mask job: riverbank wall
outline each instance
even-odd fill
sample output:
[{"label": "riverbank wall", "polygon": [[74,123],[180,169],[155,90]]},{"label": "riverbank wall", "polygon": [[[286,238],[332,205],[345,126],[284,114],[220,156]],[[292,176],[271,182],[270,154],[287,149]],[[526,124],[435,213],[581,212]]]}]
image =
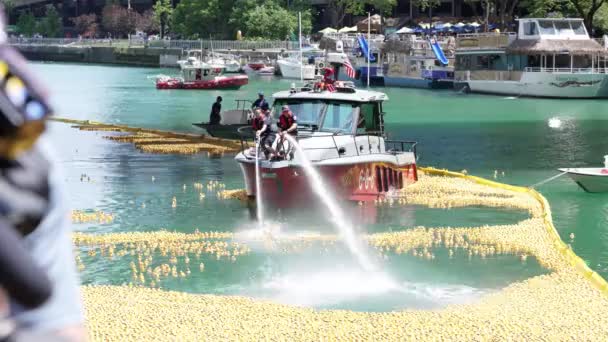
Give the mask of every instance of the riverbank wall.
[{"label": "riverbank wall", "polygon": [[182,49],[170,48],[117,47],[105,46],[69,46],[47,45],[21,45],[13,44],[28,60],[39,61],[68,62],[77,63],[111,64],[124,65],[154,67],[177,67],[177,61],[182,57]]},{"label": "riverbank wall", "polygon": [[[177,48],[133,47],[107,46],[84,46],[50,45],[11,44],[17,49],[28,59],[34,61],[65,62],[77,63],[108,64],[147,67],[178,67],[177,61],[183,58],[187,54],[185,49]],[[224,53],[228,53],[240,56],[243,62],[250,60],[261,59],[276,60],[277,56],[281,53],[281,49],[245,50],[218,50],[215,52]]]}]

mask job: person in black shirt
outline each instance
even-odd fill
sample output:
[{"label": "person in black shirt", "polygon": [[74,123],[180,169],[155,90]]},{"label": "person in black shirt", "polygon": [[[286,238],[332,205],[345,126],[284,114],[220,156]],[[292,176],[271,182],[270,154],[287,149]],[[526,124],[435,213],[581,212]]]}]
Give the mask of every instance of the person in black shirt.
[{"label": "person in black shirt", "polygon": [[252,107],[252,109],[259,108],[260,108],[264,111],[268,110],[269,109],[269,105],[267,101],[265,100],[264,95],[262,92],[259,92],[258,95],[259,96],[257,100],[253,102]]},{"label": "person in black shirt", "polygon": [[211,112],[210,115],[209,124],[214,125],[219,125],[221,120],[221,104],[222,100],[223,100],[221,96],[218,96],[215,103],[212,106]]}]

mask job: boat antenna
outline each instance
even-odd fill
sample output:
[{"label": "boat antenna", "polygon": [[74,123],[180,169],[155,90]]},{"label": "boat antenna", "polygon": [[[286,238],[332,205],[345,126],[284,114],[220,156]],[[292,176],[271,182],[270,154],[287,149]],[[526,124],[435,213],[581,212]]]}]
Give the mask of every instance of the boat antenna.
[{"label": "boat antenna", "polygon": [[371,53],[371,12],[368,12],[368,33],[367,38],[368,42],[367,57],[367,86],[369,89],[370,85],[370,73],[371,65],[370,66]]},{"label": "boat antenna", "polygon": [[212,38],[210,33],[210,40],[211,54],[212,58],[214,56],[214,52]]},{"label": "boat antenna", "polygon": [[299,34],[299,43],[300,63],[300,77],[302,84],[303,82],[303,61],[302,42],[302,35],[301,12],[298,12]]}]

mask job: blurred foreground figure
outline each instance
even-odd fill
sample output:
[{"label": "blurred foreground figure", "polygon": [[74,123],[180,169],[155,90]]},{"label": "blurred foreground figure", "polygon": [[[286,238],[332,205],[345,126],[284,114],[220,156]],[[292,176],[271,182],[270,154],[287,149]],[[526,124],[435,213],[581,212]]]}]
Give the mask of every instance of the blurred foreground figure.
[{"label": "blurred foreground figure", "polygon": [[[0,322],[0,341],[81,341],[87,339],[83,323],[83,313],[70,233],[66,202],[61,191],[61,179],[52,161],[52,156],[44,135],[46,118],[52,113],[46,98],[46,93],[27,69],[26,62],[21,55],[7,45],[3,17],[0,24],[0,241],[0,286],[8,299],[0,299],[0,319],[9,318]],[[3,301],[11,304],[2,306]]]}]

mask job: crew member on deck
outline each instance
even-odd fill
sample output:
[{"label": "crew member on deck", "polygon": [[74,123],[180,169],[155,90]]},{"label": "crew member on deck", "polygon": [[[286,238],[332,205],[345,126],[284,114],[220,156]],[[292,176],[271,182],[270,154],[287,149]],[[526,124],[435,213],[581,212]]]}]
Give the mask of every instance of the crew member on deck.
[{"label": "crew member on deck", "polygon": [[265,100],[264,95],[262,92],[259,92],[258,95],[259,96],[257,100],[253,102],[251,109],[257,108],[261,108],[264,111],[268,109],[269,107],[269,105],[267,101]]},{"label": "crew member on deck", "polygon": [[260,147],[264,153],[266,160],[271,152],[273,153],[272,144],[274,140],[274,135],[271,128],[272,124],[272,120],[269,112],[262,110],[258,108],[255,112],[255,117],[252,123],[253,129],[259,142]]},{"label": "crew member on deck", "polygon": [[285,158],[289,154],[293,158],[291,147],[285,136],[287,134],[293,137],[297,137],[297,119],[296,117],[287,105],[282,107],[282,112],[279,118],[277,125],[279,132],[279,136],[275,140],[273,146],[273,150],[279,152],[273,154],[276,156],[281,158]]},{"label": "crew member on deck", "polygon": [[221,104],[222,100],[223,100],[221,96],[218,96],[215,103],[212,106],[209,122],[210,125],[219,125],[221,121]]}]

